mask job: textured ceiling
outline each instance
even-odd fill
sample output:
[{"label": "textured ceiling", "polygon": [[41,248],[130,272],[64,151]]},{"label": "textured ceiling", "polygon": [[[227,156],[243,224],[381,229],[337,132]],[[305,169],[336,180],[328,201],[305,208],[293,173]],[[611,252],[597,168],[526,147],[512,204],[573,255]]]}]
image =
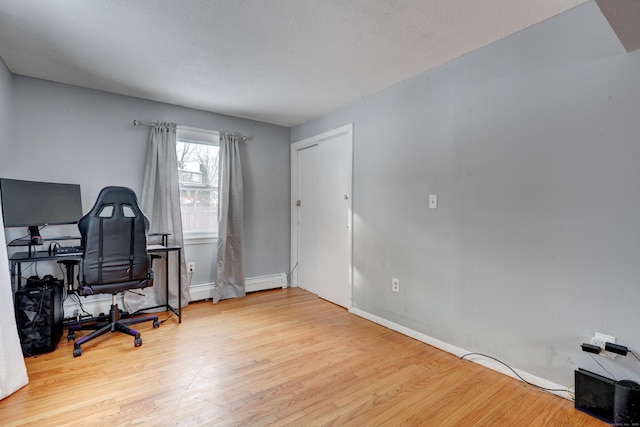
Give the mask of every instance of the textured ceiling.
[{"label": "textured ceiling", "polygon": [[13,73],[179,105],[291,127],[320,116],[581,4],[588,0],[188,0],[0,0],[0,55]]}]

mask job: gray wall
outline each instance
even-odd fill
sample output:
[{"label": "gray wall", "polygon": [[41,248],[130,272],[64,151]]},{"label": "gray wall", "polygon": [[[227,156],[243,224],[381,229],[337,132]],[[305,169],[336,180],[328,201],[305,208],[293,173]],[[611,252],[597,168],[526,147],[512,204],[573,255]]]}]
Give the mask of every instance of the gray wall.
[{"label": "gray wall", "polygon": [[[579,346],[597,331],[610,334],[640,353],[640,51],[627,55],[593,1],[335,112],[291,129],[292,143],[349,123],[354,123],[354,307],[470,351],[483,352],[533,374],[567,386],[573,382],[573,370],[580,367],[607,375]],[[631,356],[617,361],[599,360],[619,378],[637,378],[640,366]],[[438,210],[428,210],[428,194],[439,194]],[[391,277],[400,277],[401,294],[391,293]]]},{"label": "gray wall", "polygon": [[11,164],[12,156],[12,93],[12,76],[1,57],[0,59],[0,153],[3,153],[0,157],[0,176],[10,174],[12,170]]},{"label": "gray wall", "polygon": [[[149,127],[132,125],[133,119],[169,121],[187,126],[240,133],[251,138],[242,145],[243,175],[245,186],[245,219],[246,275],[251,276],[285,272],[289,269],[290,226],[289,221],[290,176],[289,157],[289,128],[282,127],[150,101],[15,75],[13,79],[13,178],[81,184],[84,212],[90,209],[100,189],[108,185],[124,185],[132,188],[140,195]],[[198,267],[191,284],[213,282],[215,277],[215,244],[187,246],[185,254],[188,261],[196,261]]]}]

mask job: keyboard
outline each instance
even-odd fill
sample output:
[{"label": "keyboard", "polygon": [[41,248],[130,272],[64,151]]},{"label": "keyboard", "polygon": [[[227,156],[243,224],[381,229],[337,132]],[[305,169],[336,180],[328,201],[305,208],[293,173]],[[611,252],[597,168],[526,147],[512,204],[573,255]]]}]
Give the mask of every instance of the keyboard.
[{"label": "keyboard", "polygon": [[77,255],[82,255],[83,251],[83,247],[81,246],[60,246],[55,249],[55,254],[56,256]]}]

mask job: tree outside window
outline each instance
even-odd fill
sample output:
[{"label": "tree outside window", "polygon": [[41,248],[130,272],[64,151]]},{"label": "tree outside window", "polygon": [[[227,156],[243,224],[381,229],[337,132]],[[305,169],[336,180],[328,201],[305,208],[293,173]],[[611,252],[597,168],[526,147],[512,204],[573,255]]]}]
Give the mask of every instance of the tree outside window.
[{"label": "tree outside window", "polygon": [[178,163],[178,173],[183,231],[186,237],[217,237],[218,187],[219,145],[219,134],[215,132],[190,128],[178,127],[177,132],[176,151]]}]

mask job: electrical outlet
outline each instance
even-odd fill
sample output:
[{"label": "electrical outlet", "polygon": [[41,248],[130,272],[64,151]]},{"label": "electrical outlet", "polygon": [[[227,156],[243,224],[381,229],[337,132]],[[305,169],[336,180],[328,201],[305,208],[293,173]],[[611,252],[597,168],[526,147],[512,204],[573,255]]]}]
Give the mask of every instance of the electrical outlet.
[{"label": "electrical outlet", "polygon": [[195,262],[188,262],[187,265],[187,269],[188,273],[194,273],[195,271]]},{"label": "electrical outlet", "polygon": [[393,292],[399,293],[400,289],[399,288],[399,279],[395,278],[392,278],[392,288],[391,288]]},{"label": "electrical outlet", "polygon": [[612,343],[616,343],[616,339],[615,337],[597,332],[595,332],[595,336],[591,338],[591,344],[595,345],[601,348],[599,355],[611,359],[615,359],[616,354],[605,350],[605,343],[608,342]]}]

